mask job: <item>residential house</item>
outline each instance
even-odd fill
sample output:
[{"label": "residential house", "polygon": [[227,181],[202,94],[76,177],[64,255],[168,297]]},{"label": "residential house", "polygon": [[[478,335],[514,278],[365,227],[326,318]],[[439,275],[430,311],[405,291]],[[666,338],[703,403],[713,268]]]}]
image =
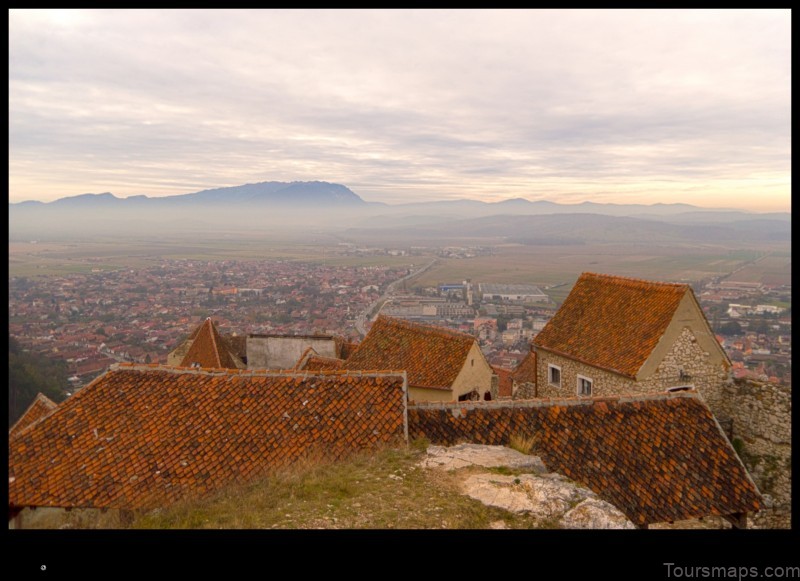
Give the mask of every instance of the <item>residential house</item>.
[{"label": "residential house", "polygon": [[537,382],[537,397],[599,396],[697,389],[715,413],[719,410],[723,384],[728,379],[731,362],[719,344],[689,285],[657,282],[584,272],[579,278],[559,310],[532,342],[536,356]]},{"label": "residential house", "polygon": [[472,399],[497,399],[497,382],[491,367],[481,351],[475,338],[471,335],[443,328],[414,323],[381,315],[376,319],[365,338],[344,364],[344,369],[355,370],[390,369],[406,371],[408,376],[409,399],[421,401],[462,401]]}]

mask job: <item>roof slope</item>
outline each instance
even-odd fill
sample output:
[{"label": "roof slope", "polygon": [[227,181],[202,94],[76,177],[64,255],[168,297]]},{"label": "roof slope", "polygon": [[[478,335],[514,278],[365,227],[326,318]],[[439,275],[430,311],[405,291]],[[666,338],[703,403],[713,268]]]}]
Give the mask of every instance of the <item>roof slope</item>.
[{"label": "roof slope", "polygon": [[22,415],[9,430],[9,438],[13,437],[26,428],[42,418],[47,416],[55,410],[59,405],[41,393],[37,393],[33,401]]},{"label": "roof slope", "polygon": [[475,341],[473,336],[439,327],[417,324],[381,315],[377,319],[364,339],[344,365],[344,369],[401,369],[407,371],[409,386],[442,389],[450,389],[465,363],[467,356]]},{"label": "roof slope", "polygon": [[330,370],[341,369],[344,363],[342,359],[321,356],[312,347],[308,347],[299,358],[297,363],[294,368],[296,370],[311,371]]},{"label": "roof slope", "polygon": [[531,349],[522,361],[517,366],[513,371],[512,376],[511,375],[513,381],[519,384],[528,383],[537,383],[537,379],[536,356],[535,352]]},{"label": "roof slope", "polygon": [[690,285],[662,283],[592,273],[583,273],[555,315],[533,341],[533,345],[633,378],[648,358],[666,330]]},{"label": "roof slope", "polygon": [[[710,410],[697,395],[685,393],[632,397],[514,402],[513,406],[505,409],[474,404],[450,404],[428,409],[420,405],[409,406],[409,438],[424,434],[434,443],[452,444],[465,439],[483,444],[508,444],[511,434],[538,433],[538,452],[548,468],[581,483],[618,508],[635,524],[640,525],[760,510],[763,506],[761,496]],[[449,408],[461,408],[458,414]]]},{"label": "roof slope", "polygon": [[189,496],[207,493],[233,482],[243,482],[277,466],[288,464],[308,454],[323,452],[336,459],[351,451],[405,437],[405,395],[403,373],[377,372],[350,373],[338,372],[302,373],[261,371],[195,370],[170,367],[120,364],[64,402],[50,416],[9,440],[9,507],[40,506],[112,508],[152,508]]},{"label": "roof slope", "polygon": [[237,365],[237,357],[232,348],[221,336],[210,318],[207,318],[192,334],[192,343],[181,362],[179,366],[190,367],[196,364],[203,368],[222,368],[235,369],[245,367],[241,362]]}]

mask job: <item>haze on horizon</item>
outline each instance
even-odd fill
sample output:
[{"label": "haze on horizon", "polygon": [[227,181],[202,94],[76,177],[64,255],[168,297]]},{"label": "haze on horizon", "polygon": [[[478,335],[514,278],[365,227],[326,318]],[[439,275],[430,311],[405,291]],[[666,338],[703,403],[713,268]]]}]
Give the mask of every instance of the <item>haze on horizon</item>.
[{"label": "haze on horizon", "polygon": [[398,203],[468,198],[492,202],[517,197],[566,203],[681,203],[764,212],[790,211],[791,17],[787,10],[39,10],[13,9],[9,13],[9,201],[49,200],[86,193],[163,196],[264,181],[326,181],[344,184],[367,201]]}]

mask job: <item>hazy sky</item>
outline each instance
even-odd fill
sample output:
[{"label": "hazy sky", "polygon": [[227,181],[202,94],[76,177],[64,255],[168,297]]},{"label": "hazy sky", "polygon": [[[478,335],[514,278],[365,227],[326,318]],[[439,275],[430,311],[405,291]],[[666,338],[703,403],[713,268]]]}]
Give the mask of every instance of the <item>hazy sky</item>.
[{"label": "hazy sky", "polygon": [[571,203],[585,201],[632,203],[678,202],[764,211],[790,211],[790,10],[329,10],[13,10],[9,21],[9,185],[11,202],[109,191],[119,196],[176,194],[263,181],[323,180],[345,184],[366,200],[393,203],[458,198],[494,201],[515,197]]}]

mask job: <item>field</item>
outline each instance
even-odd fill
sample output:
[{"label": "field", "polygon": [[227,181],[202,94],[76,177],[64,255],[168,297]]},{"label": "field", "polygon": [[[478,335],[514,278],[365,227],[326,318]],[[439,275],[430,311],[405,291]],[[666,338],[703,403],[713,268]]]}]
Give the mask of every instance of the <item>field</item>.
[{"label": "field", "polygon": [[567,290],[582,272],[594,272],[665,281],[694,281],[731,272],[746,262],[758,256],[757,252],[702,248],[633,247],[614,245],[539,246],[505,245],[495,247],[495,255],[466,259],[442,259],[432,268],[414,281],[414,285],[425,286],[471,278],[475,282],[499,282],[537,285],[542,286],[564,285]]},{"label": "field", "polygon": [[[587,271],[655,280],[690,282],[733,273],[730,280],[763,282],[776,284],[791,283],[791,251],[787,248],[732,249],[720,246],[675,246],[595,244],[556,246],[537,246],[505,243],[492,245],[492,255],[461,259],[438,258],[436,264],[411,282],[412,287],[431,286],[447,282],[459,282],[469,277],[474,282],[492,282],[540,285],[557,301],[564,297],[580,274]],[[321,263],[340,266],[406,266],[426,264],[435,256],[436,248],[432,246],[416,256],[391,256],[380,254],[349,256],[343,254],[342,237],[320,233],[311,233],[291,238],[239,232],[202,237],[195,235],[174,235],[157,240],[98,238],[92,240],[56,242],[13,242],[9,244],[9,276],[41,276],[154,266],[164,259],[217,260],[254,260],[277,259]]]},{"label": "field", "polygon": [[380,255],[359,257],[338,255],[337,241],[321,236],[308,238],[302,242],[283,239],[279,240],[260,237],[248,238],[240,235],[236,238],[229,237],[209,238],[199,241],[181,237],[155,242],[148,240],[107,240],[36,243],[28,242],[13,242],[9,244],[9,277],[24,276],[30,277],[110,270],[125,268],[144,268],[158,264],[162,259],[215,260],[262,260],[275,259],[322,263],[340,266],[407,266],[429,262],[431,258],[406,256],[402,257]]},{"label": "field", "polygon": [[791,284],[791,256],[787,253],[777,253],[761,258],[753,263],[745,266],[730,276],[727,280],[739,282],[759,282],[769,285],[786,285]]}]

